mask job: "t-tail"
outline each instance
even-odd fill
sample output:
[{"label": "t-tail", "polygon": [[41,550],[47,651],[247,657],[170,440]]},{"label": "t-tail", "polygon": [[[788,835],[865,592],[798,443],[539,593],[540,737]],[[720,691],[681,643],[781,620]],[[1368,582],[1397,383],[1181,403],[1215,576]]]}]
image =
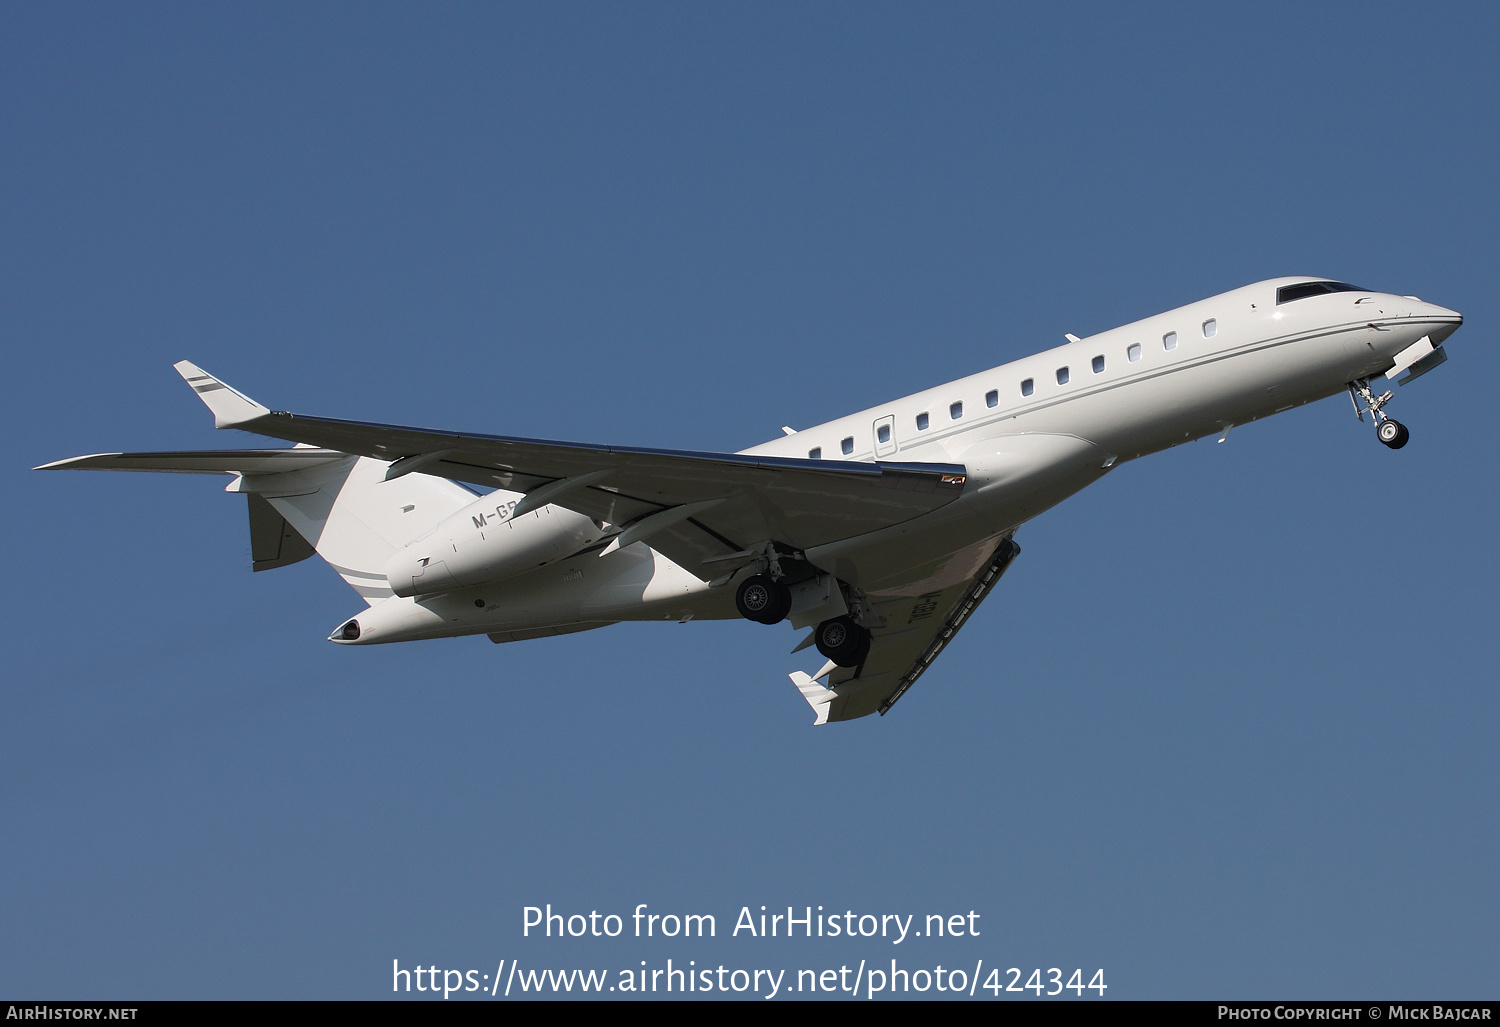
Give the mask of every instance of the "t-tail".
[{"label": "t-tail", "polygon": [[[386,481],[389,462],[301,445],[288,449],[96,454],[49,463],[37,469],[91,469],[232,475],[226,490],[247,495],[253,570],[262,571],[298,562],[317,553],[371,605],[394,594],[384,571],[391,555],[475,499],[474,494],[451,481],[414,472]],[[216,427],[233,427],[270,411],[187,361],[174,366],[214,414]]]}]

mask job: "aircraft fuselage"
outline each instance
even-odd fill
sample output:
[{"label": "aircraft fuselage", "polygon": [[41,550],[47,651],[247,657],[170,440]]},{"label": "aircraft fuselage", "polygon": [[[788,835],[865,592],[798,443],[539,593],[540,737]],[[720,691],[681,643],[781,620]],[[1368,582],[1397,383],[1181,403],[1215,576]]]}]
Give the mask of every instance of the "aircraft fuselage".
[{"label": "aircraft fuselage", "polygon": [[[805,555],[815,567],[872,594],[918,595],[965,579],[1002,535],[1090,484],[1124,462],[1346,391],[1348,382],[1383,374],[1398,355],[1425,337],[1438,347],[1463,321],[1456,312],[1406,296],[1345,290],[1278,302],[1278,288],[1308,280],[1289,277],[1250,285],[778,438],[742,452],[756,455],[860,461],[916,461],[962,464],[969,473],[963,497],[931,513],[867,534],[811,549]],[[506,580],[416,599],[393,597],[361,615],[362,643],[490,632],[498,641],[581,629],[620,620],[711,619],[738,617],[730,594],[639,543],[603,557],[592,550]]]}]

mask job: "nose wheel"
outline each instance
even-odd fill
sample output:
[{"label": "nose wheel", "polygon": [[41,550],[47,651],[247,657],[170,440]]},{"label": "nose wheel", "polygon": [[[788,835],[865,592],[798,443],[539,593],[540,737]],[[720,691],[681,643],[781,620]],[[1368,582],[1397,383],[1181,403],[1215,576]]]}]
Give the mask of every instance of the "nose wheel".
[{"label": "nose wheel", "polygon": [[1390,449],[1399,449],[1405,446],[1409,439],[1409,431],[1404,425],[1386,416],[1382,409],[1395,395],[1388,390],[1378,397],[1374,395],[1369,379],[1361,378],[1347,384],[1357,418],[1363,423],[1365,413],[1371,414],[1378,440]]}]

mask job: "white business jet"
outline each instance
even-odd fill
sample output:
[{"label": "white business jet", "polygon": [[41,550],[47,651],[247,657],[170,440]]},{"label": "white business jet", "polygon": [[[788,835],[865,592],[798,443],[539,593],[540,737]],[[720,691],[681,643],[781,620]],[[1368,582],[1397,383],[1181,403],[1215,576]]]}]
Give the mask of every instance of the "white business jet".
[{"label": "white business jet", "polygon": [[1411,297],[1373,292],[1335,281],[1297,277],[1254,284],[994,368],[732,454],[601,446],[436,431],[272,411],[184,360],[175,367],[212,411],[216,425],[294,442],[295,448],[91,455],[42,467],[231,474],[227,491],[247,494],[254,571],[284,566],[318,553],[370,604],[330,635],[340,645],[360,645],[482,633],[499,643],[576,632],[620,621],[734,618],[812,629],[794,652],[814,645],[827,662],[817,672],[790,674],[820,724],[888,711],[947,645],[1020,551],[1012,537],[1017,527],[1129,460],[1251,421],[1347,390],[1360,421],[1369,413],[1379,441],[1396,450],[1406,444],[1407,429],[1384,413],[1393,394],[1371,385],[1380,374],[1405,384],[1447,360],[1441,344],[1463,323],[1459,313]]}]

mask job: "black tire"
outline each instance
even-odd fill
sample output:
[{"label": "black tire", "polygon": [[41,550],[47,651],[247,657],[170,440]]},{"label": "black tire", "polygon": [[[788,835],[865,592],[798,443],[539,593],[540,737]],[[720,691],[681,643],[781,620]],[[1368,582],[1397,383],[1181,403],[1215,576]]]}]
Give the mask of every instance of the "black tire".
[{"label": "black tire", "polygon": [[1381,423],[1377,430],[1377,436],[1382,443],[1393,450],[1402,448],[1409,441],[1409,431],[1405,426],[1396,421],[1388,419]]},{"label": "black tire", "polygon": [[844,615],[823,622],[818,626],[815,636],[815,644],[821,654],[841,667],[855,667],[860,665],[868,654],[870,643],[869,632]]},{"label": "black tire", "polygon": [[747,619],[766,624],[776,624],[786,617],[792,602],[791,592],[786,586],[763,574],[757,574],[741,582],[736,593],[736,605],[739,613]]}]

